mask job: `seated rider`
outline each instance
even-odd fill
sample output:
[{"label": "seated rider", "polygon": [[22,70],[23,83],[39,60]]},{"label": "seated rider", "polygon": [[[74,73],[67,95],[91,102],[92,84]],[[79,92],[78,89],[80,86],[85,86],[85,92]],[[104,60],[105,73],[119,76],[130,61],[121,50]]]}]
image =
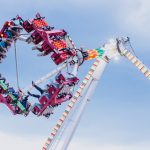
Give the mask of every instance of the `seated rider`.
[{"label": "seated rider", "polygon": [[4,40],[1,39],[0,42],[0,59],[2,62],[2,59],[6,57],[6,54],[4,54],[8,51],[8,47],[12,44],[11,43],[8,39]]},{"label": "seated rider", "polygon": [[39,99],[43,94],[48,94],[48,93],[47,89],[42,89],[38,86],[32,81],[32,86],[34,87],[39,91],[41,95],[37,94],[33,94],[28,91],[28,94],[31,96]]},{"label": "seated rider", "polygon": [[[46,95],[44,96],[48,97],[49,100],[51,96],[50,95],[48,92],[48,88],[47,90],[48,86],[44,89],[42,89],[39,87],[33,82],[32,81],[32,85],[39,91],[41,95],[35,94],[33,94],[28,91],[28,94],[33,97],[40,99],[40,97]],[[32,111],[34,111],[32,112],[36,115],[38,115],[38,111],[37,113],[35,109],[37,107],[41,110],[43,107],[43,105],[39,103],[35,103],[32,107],[31,106],[29,110]],[[48,111],[44,114],[42,115],[48,116],[52,113],[49,113],[52,111]],[[48,110],[51,109],[49,110],[53,109],[51,107],[53,106],[49,106],[48,109]]]},{"label": "seated rider", "polygon": [[[11,88],[8,88],[8,93],[11,94],[17,98],[17,101],[21,101],[20,102],[26,110],[27,112],[29,109],[29,105],[28,101],[29,95],[24,96],[22,91],[20,90],[19,90],[16,92],[13,87],[9,87]],[[19,107],[14,107],[16,108],[16,112],[20,113],[18,112],[20,112],[20,109],[17,108]]]},{"label": "seated rider", "polygon": [[1,40],[0,41],[0,59],[2,62],[2,59],[6,57],[5,53],[7,52],[7,43],[5,41]]},{"label": "seated rider", "polygon": [[7,92],[8,86],[9,88],[9,83],[6,83],[6,78],[2,77],[1,73],[0,76],[0,94],[6,94]]},{"label": "seated rider", "polygon": [[42,22],[42,26],[39,26],[39,28],[43,28],[42,29],[47,31],[48,29],[50,31],[54,29],[54,27],[50,27],[46,21],[45,23],[45,19],[44,21],[45,17],[43,17],[38,13],[37,12],[35,19],[34,18],[33,22],[37,20],[41,20]]},{"label": "seated rider", "polygon": [[24,107],[26,110],[27,112],[29,109],[29,105],[28,101],[29,95],[27,95],[21,98],[19,98],[21,103]]},{"label": "seated rider", "polygon": [[[26,95],[26,96],[21,96],[21,95],[19,95],[20,96],[19,99],[17,99],[22,104],[22,106],[14,105],[14,111],[15,111],[15,113],[17,113],[17,114],[22,114],[24,112],[25,116],[27,116],[29,114],[29,107],[30,107],[29,103],[28,103],[28,97],[29,97],[29,95]],[[24,110],[21,109],[24,109]],[[22,107],[22,106],[24,106]],[[25,112],[24,111],[25,110]]]},{"label": "seated rider", "polygon": [[2,53],[3,51],[3,53],[7,52],[7,43],[5,41],[1,40],[0,41],[0,52]]},{"label": "seated rider", "polygon": [[8,89],[8,93],[13,95],[14,96],[18,99],[19,99],[20,95],[19,97],[19,92],[16,92],[13,87],[9,87]]},{"label": "seated rider", "polygon": [[6,82],[6,78],[2,77],[1,73],[0,75],[0,80],[4,82],[5,83]]},{"label": "seated rider", "polygon": [[13,35],[18,36],[20,35],[20,30],[21,32],[22,28],[17,26],[13,26],[12,28],[11,26],[9,30],[12,32]]}]

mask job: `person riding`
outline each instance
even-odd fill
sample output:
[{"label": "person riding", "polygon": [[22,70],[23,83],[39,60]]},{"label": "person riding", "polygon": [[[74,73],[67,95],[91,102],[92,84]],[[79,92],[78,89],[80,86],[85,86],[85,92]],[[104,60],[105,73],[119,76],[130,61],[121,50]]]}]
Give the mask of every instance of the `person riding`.
[{"label": "person riding", "polygon": [[38,86],[32,81],[32,86],[36,88],[40,93],[41,95],[37,94],[33,94],[28,91],[28,94],[31,96],[39,99],[42,95],[46,94],[48,94],[48,93],[47,89],[43,89]]},{"label": "person riding", "polygon": [[21,98],[20,99],[21,104],[25,107],[26,111],[30,110],[29,109],[29,105],[28,101],[29,95],[27,95]]},{"label": "person riding", "polygon": [[[28,94],[33,97],[38,98],[38,101],[42,96],[46,96],[49,100],[51,96],[48,92],[48,86],[47,84],[45,89],[42,89],[38,86],[32,81],[32,85],[39,91],[41,95],[35,94],[33,94],[28,91]],[[29,108],[29,111],[34,111],[32,112],[36,115],[39,115],[36,113],[39,113],[35,111],[36,106],[37,107],[41,110],[43,107],[43,105],[39,103],[35,103],[32,107]],[[49,106],[48,109],[48,111],[42,115],[46,116],[44,117],[49,117],[50,114],[52,114],[52,111],[51,111],[53,107],[51,106]]]},{"label": "person riding", "polygon": [[7,50],[7,43],[5,41],[1,40],[0,41],[0,52],[4,52],[4,54]]},{"label": "person riding", "polygon": [[8,93],[13,95],[14,96],[18,99],[19,99],[19,92],[16,92],[14,88],[13,87],[9,87],[7,91],[8,91]]},{"label": "person riding", "polygon": [[5,54],[0,52],[0,63],[2,63],[2,60],[7,57],[6,56]]},{"label": "person riding", "polygon": [[6,57],[6,53],[8,50],[8,48],[11,44],[9,40],[8,39],[4,40],[0,39],[0,59],[2,62],[2,59]]},{"label": "person riding", "polygon": [[[9,87],[8,89],[8,93],[13,95],[13,97],[14,95],[18,102],[19,100],[20,102],[26,110],[27,111],[29,111],[29,105],[28,101],[29,95],[24,95],[24,94],[20,89],[17,91],[15,91],[13,87]],[[18,112],[19,114],[20,108],[19,110],[17,106],[15,106],[16,112]],[[26,116],[28,114],[27,112]]]},{"label": "person riding", "polygon": [[4,84],[6,82],[6,78],[4,77],[2,77],[1,73],[0,76],[0,80],[3,81]]}]

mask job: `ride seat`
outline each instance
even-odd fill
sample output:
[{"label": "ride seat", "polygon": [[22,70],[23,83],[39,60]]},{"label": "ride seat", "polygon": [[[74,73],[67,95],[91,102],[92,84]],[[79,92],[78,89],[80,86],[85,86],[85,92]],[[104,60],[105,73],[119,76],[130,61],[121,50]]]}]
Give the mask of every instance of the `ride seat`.
[{"label": "ride seat", "polygon": [[43,42],[42,46],[43,52],[44,50],[46,54],[48,54],[54,50],[46,43],[48,42]]},{"label": "ride seat", "polygon": [[65,81],[66,81],[65,77],[61,74],[60,74],[56,76],[55,79],[59,84],[61,84]]},{"label": "ride seat", "polygon": [[43,96],[39,99],[40,104],[45,105],[48,101],[49,100],[45,95]]},{"label": "ride seat", "polygon": [[58,53],[58,55],[55,51],[51,56],[51,58],[54,62],[57,66],[58,65],[65,61],[68,57],[69,56],[65,53]]},{"label": "ride seat", "polygon": [[35,115],[39,115],[37,114],[40,112],[40,108],[37,106],[35,106],[32,111]]},{"label": "ride seat", "polygon": [[13,99],[9,96],[11,95],[8,95],[4,98],[6,98],[7,103],[9,103],[9,104],[13,102]]},{"label": "ride seat", "polygon": [[77,84],[79,80],[77,77],[71,77],[73,78],[69,78],[68,77],[67,82],[75,84]]},{"label": "ride seat", "polygon": [[39,44],[43,39],[37,31],[34,31],[31,36],[33,39],[33,43],[35,44]]},{"label": "ride seat", "polygon": [[52,84],[51,84],[48,89],[49,94],[52,95],[56,92],[57,88]]},{"label": "ride seat", "polygon": [[30,24],[28,20],[27,19],[24,23],[23,21],[23,27],[29,34],[33,29],[33,28],[31,24]]},{"label": "ride seat", "polygon": [[74,49],[70,49],[68,52],[69,55],[71,56],[75,56],[76,55],[76,51]]}]

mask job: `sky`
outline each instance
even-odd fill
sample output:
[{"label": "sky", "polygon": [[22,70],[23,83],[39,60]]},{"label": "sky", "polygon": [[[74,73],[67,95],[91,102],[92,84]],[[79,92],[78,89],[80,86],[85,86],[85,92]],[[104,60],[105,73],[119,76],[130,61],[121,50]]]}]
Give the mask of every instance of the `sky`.
[{"label": "sky", "polygon": [[[67,150],[92,150],[149,150],[150,146],[150,94],[149,90],[150,82],[125,58],[121,58],[119,62],[112,61],[107,67],[100,82],[97,87],[92,99],[86,109],[72,141]],[[54,26],[59,29],[65,29],[69,34],[75,43],[77,47],[82,47],[86,49],[96,48],[102,45],[112,38],[123,36],[129,36],[136,54],[147,66],[150,66],[150,62],[149,58],[150,52],[150,44],[149,40],[150,36],[149,32],[150,30],[150,1],[146,0],[100,0],[71,0],[73,1],[65,0],[53,0],[49,1],[31,0],[22,1],[18,0],[1,0],[0,19],[0,26],[2,27],[3,23],[19,14],[21,16],[26,19],[31,18],[38,12],[45,16],[50,25]],[[4,105],[0,104],[0,143],[1,149],[10,150],[37,150],[41,148],[45,140],[51,131],[52,127],[56,124],[57,120],[63,111],[66,104],[56,109],[54,115],[48,120],[44,118],[39,118],[31,114],[29,117],[17,116],[13,116]],[[19,78],[21,87],[25,87],[30,84],[32,80],[38,79],[55,68],[56,67],[49,57],[38,57],[36,52],[31,50],[32,46],[22,42],[18,42],[17,46],[19,69]],[[2,73],[12,85],[16,87],[16,80],[14,54],[14,48],[12,47],[9,51],[7,57],[1,65],[0,63],[0,73]],[[83,78],[90,66],[92,62],[85,62],[79,71],[79,77]]]}]

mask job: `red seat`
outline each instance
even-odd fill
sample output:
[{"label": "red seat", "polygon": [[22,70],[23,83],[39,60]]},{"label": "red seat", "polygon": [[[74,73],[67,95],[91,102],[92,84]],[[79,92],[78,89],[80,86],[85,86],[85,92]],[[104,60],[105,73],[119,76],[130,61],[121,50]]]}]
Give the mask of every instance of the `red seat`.
[{"label": "red seat", "polygon": [[54,30],[56,29],[49,31],[44,32],[46,33],[46,34],[52,37],[53,36],[64,36],[68,33],[66,31],[62,30]]},{"label": "red seat", "polygon": [[16,105],[15,108],[14,112],[17,114],[21,114],[22,112],[20,108]]},{"label": "red seat", "polygon": [[51,56],[51,58],[55,63],[57,65],[61,64],[63,62],[68,58],[68,55],[65,53],[61,53],[57,54],[55,51]]},{"label": "red seat", "polygon": [[52,95],[56,92],[57,89],[56,88],[54,85],[50,85],[50,87],[48,89],[49,94]]},{"label": "red seat", "polygon": [[35,115],[39,115],[37,114],[42,110],[37,106],[35,106],[32,111]]},{"label": "red seat", "polygon": [[0,94],[4,94],[6,92],[0,85]]},{"label": "red seat", "polygon": [[53,49],[46,43],[48,42],[43,42],[42,47],[42,48],[46,55],[53,51]]},{"label": "red seat", "polygon": [[68,53],[70,56],[75,56],[76,55],[76,51],[74,49],[70,49]]},{"label": "red seat", "polygon": [[43,40],[39,33],[36,31],[34,31],[31,36],[33,38],[33,42],[34,44],[38,44]]},{"label": "red seat", "polygon": [[0,103],[5,103],[6,101],[6,100],[0,93]]},{"label": "red seat", "polygon": [[57,77],[56,75],[56,81],[60,84],[61,84],[65,81],[66,81],[65,77],[61,74],[60,73]]},{"label": "red seat", "polygon": [[27,19],[24,23],[23,21],[23,27],[29,34],[33,29],[33,28],[31,24],[30,24],[28,20]]},{"label": "red seat", "polygon": [[8,95],[4,98],[6,98],[6,102],[10,104],[11,103],[13,102],[12,98]]},{"label": "red seat", "polygon": [[72,83],[77,84],[79,80],[77,77],[74,77],[66,79],[68,80],[68,82]]},{"label": "red seat", "polygon": [[46,96],[42,96],[39,100],[39,102],[43,105],[44,105],[48,102],[48,98]]}]

